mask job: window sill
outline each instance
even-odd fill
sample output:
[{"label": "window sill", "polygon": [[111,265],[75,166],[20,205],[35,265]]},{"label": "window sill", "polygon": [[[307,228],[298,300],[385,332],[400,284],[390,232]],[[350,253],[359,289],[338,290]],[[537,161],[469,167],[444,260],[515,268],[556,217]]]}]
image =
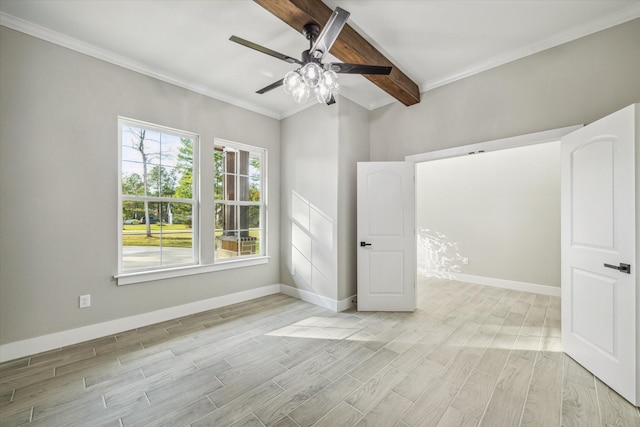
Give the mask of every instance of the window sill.
[{"label": "window sill", "polygon": [[194,265],[171,268],[160,270],[148,271],[132,273],[125,273],[114,276],[118,286],[159,280],[186,276],[246,267],[267,264],[270,257],[266,256],[253,258],[227,261],[216,264],[204,265]]}]

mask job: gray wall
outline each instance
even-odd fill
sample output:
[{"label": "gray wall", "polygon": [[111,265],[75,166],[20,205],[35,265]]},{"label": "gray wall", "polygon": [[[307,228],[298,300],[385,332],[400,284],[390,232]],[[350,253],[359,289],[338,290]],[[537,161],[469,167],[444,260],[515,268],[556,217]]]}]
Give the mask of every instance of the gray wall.
[{"label": "gray wall", "polygon": [[281,210],[282,214],[281,229],[281,283],[335,300],[337,296],[337,199],[336,195],[338,186],[338,113],[337,104],[327,109],[324,105],[317,104],[281,121]]},{"label": "gray wall", "polygon": [[339,99],[339,123],[338,196],[338,216],[339,220],[338,235],[338,261],[339,265],[338,284],[338,299],[342,300],[357,294],[357,170],[357,162],[369,161],[369,112],[356,104],[344,98]]},{"label": "gray wall", "polygon": [[[416,167],[416,222],[418,233],[418,270],[422,275],[447,278],[454,277],[456,273],[560,287],[560,142],[542,144],[421,163]],[[466,266],[462,258],[467,258],[469,262]]]},{"label": "gray wall", "polygon": [[368,111],[347,99],[339,97],[337,104],[330,107],[316,105],[283,120],[281,126],[281,137],[282,179],[281,186],[283,218],[281,236],[281,283],[335,300],[344,299],[356,294],[356,165],[358,161],[367,161],[369,156]]},{"label": "gray wall", "polygon": [[578,124],[587,124],[640,100],[640,18],[615,27],[539,53],[424,93],[420,103],[408,108],[396,103],[375,110],[370,114],[371,160],[402,160],[404,156]]},{"label": "gray wall", "polygon": [[[0,269],[0,343],[7,343],[268,285],[279,282],[280,163],[279,158],[280,125],[277,121],[104,62],[6,28],[0,27]],[[117,271],[117,170],[118,152],[117,119],[120,115],[199,133],[203,144],[213,144],[214,136],[269,149],[269,232],[272,237],[269,241],[270,262],[266,265],[118,287],[112,277]],[[92,295],[92,308],[78,310],[78,296],[87,293]]]}]

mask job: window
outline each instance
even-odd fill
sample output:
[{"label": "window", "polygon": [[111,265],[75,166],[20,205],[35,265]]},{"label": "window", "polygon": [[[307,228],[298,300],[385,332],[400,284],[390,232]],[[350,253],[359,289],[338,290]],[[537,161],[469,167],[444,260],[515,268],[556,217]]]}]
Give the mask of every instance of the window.
[{"label": "window", "polygon": [[197,247],[194,243],[194,222],[197,205],[192,177],[198,173],[194,163],[194,149],[199,141],[197,135],[128,120],[121,119],[119,125],[121,152],[121,218],[122,222],[120,272],[155,269],[183,265],[191,265],[197,262]]},{"label": "window", "polygon": [[239,144],[220,141],[215,145],[214,158],[215,177],[214,188],[215,212],[215,254],[217,259],[261,255],[262,230],[261,226],[263,213],[262,204],[262,174],[263,150]]},{"label": "window", "polygon": [[120,144],[119,251],[118,284],[123,284],[262,263],[266,262],[266,196],[265,192],[266,172],[266,149],[216,139],[204,147],[196,134],[119,117],[118,127]]}]

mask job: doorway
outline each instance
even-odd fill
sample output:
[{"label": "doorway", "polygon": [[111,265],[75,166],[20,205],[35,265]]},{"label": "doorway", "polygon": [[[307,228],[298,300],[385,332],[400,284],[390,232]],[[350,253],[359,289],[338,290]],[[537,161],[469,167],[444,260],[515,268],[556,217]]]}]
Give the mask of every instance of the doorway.
[{"label": "doorway", "polygon": [[416,237],[418,277],[429,276],[556,296],[560,294],[560,138],[582,126],[572,126],[552,130],[409,156],[404,159],[415,164],[416,180]]},{"label": "doorway", "polygon": [[419,277],[432,277],[484,284],[510,285],[519,290],[542,291],[547,294],[559,295],[560,275],[560,141],[545,143],[444,159],[416,164],[416,212],[417,264]]}]

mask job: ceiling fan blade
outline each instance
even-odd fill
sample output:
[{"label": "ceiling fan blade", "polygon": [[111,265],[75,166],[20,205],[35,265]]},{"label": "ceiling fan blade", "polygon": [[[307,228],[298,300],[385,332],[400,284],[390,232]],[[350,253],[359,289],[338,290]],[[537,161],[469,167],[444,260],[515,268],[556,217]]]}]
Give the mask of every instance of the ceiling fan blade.
[{"label": "ceiling fan blade", "polygon": [[337,7],[334,11],[313,45],[310,51],[311,56],[317,51],[321,52],[320,58],[329,51],[335,41],[338,37],[349,17],[350,13],[343,9]]},{"label": "ceiling fan blade", "polygon": [[301,61],[297,59],[272,50],[262,46],[246,40],[235,36],[230,36],[229,40],[263,53],[284,61],[289,63],[302,65]]},{"label": "ceiling fan blade", "polygon": [[285,79],[280,79],[280,80],[273,83],[257,91],[256,92],[256,93],[261,94],[263,94],[274,89],[283,85],[283,80]]},{"label": "ceiling fan blade", "polygon": [[326,68],[333,71],[337,73],[350,74],[365,74],[388,75],[392,72],[392,66],[379,66],[358,64],[342,63],[330,63],[325,65],[325,69]]}]

